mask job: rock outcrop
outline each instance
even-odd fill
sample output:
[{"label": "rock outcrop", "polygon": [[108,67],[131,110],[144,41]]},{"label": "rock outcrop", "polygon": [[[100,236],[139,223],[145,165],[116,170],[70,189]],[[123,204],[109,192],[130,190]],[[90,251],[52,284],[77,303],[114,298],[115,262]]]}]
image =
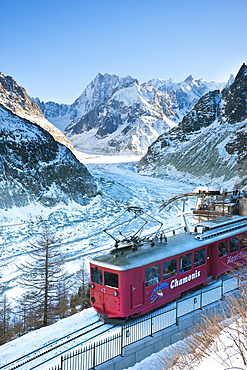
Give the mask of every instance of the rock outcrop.
[{"label": "rock outcrop", "polygon": [[67,204],[68,202],[73,201],[83,205],[87,204],[91,198],[95,196],[97,192],[97,188],[94,180],[83,164],[79,162],[71,151],[64,145],[56,141],[51,134],[35,123],[31,122],[12,113],[11,111],[0,105],[0,204],[0,208],[8,209],[14,206],[18,207],[25,206],[34,202],[38,202],[43,205],[51,207],[59,203]]}]

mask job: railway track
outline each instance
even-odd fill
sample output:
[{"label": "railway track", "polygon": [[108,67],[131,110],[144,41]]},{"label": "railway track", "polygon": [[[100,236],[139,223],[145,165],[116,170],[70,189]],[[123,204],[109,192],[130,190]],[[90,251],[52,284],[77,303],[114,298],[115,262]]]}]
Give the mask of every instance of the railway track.
[{"label": "railway track", "polygon": [[66,335],[66,336],[55,340],[48,343],[24,355],[19,357],[12,361],[2,365],[0,363],[0,370],[8,370],[21,369],[30,370],[35,369],[53,359],[58,358],[64,353],[69,351],[78,346],[84,344],[89,341],[95,338],[99,335],[110,330],[114,325],[105,324],[99,320],[98,320],[86,326]]}]

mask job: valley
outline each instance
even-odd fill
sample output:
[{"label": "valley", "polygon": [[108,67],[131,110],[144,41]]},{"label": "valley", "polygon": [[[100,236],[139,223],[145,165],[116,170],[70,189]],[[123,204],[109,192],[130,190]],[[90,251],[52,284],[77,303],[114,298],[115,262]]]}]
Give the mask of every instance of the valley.
[{"label": "valley", "polygon": [[29,206],[7,210],[0,209],[1,232],[0,237],[1,249],[0,264],[5,265],[2,283],[3,291],[7,291],[10,296],[18,295],[18,287],[16,280],[19,273],[16,265],[27,260],[31,241],[35,240],[43,223],[47,224],[54,231],[61,241],[62,249],[66,254],[66,267],[70,273],[77,270],[80,266],[83,260],[88,260],[91,256],[112,248],[114,242],[103,230],[125,212],[127,207],[132,206],[140,207],[148,213],[164,222],[164,228],[168,228],[174,225],[180,225],[180,219],[175,217],[178,211],[174,210],[168,215],[157,210],[163,201],[177,194],[188,192],[194,188],[195,184],[179,181],[169,178],[162,179],[139,174],[135,167],[139,157],[122,157],[87,155],[77,152],[77,157],[81,159],[96,181],[100,194],[85,206],[72,202],[66,206],[61,204],[51,208],[43,207],[39,204],[33,204]]}]

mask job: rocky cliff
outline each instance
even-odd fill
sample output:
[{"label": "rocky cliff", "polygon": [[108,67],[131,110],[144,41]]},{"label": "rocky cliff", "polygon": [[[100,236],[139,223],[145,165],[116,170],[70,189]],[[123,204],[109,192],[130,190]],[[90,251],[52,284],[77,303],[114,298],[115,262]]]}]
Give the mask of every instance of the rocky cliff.
[{"label": "rocky cliff", "polygon": [[35,123],[49,132],[54,138],[56,140],[72,149],[72,144],[64,134],[56,127],[44,117],[42,112],[40,108],[28,95],[25,89],[17,84],[17,82],[10,76],[4,76],[0,71],[0,104],[5,107],[13,113],[20,117],[25,118],[31,122]]},{"label": "rocky cliff", "polygon": [[63,203],[67,204],[71,200],[83,205],[87,203],[91,197],[95,196],[97,191],[95,183],[92,177],[85,167],[80,163],[68,148],[55,140],[51,134],[38,125],[14,114],[0,104],[0,208],[8,209],[14,206],[18,207],[27,205],[34,202],[38,202],[45,206],[53,206],[59,203]]}]

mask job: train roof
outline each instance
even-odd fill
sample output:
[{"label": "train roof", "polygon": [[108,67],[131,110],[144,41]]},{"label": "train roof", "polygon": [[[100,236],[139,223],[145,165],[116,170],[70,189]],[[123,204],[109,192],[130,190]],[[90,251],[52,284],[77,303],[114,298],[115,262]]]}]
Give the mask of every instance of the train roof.
[{"label": "train roof", "polygon": [[105,254],[92,259],[91,263],[95,264],[102,267],[121,271],[139,267],[150,264],[163,259],[170,258],[175,255],[179,255],[204,246],[220,240],[238,234],[236,233],[247,232],[247,217],[237,216],[228,216],[217,219],[197,224],[200,233],[192,233],[182,232],[175,235],[169,236],[165,239],[161,240],[158,238],[141,242],[137,247],[131,243],[127,243],[124,247],[116,248]]}]

